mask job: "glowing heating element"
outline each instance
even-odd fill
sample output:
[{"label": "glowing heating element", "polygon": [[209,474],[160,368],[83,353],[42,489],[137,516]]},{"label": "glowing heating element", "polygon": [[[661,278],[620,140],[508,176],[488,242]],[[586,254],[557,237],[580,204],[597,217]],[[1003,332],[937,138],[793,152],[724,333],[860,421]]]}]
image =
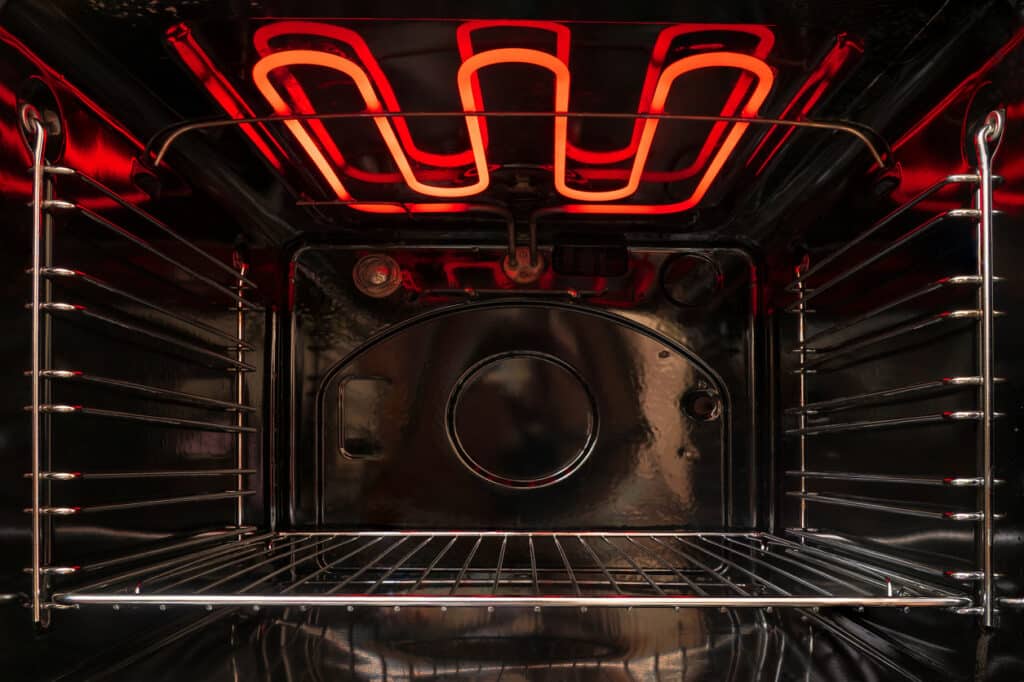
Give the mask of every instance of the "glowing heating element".
[{"label": "glowing heating element", "polygon": [[[253,69],[254,83],[278,115],[286,115],[292,112],[269,79],[269,72],[277,68],[304,65],[323,67],[343,73],[354,82],[363,100],[368,113],[384,111],[366,73],[356,64],[350,60],[340,56],[314,50],[288,50],[271,54],[258,61]],[[387,117],[374,117],[373,120],[407,185],[415,191],[425,195],[443,198],[452,198],[470,196],[482,192],[490,182],[483,150],[473,155],[478,178],[474,184],[458,187],[441,187],[420,182],[414,173],[402,147]],[[315,164],[339,199],[344,201],[351,200],[351,196],[344,187],[331,165],[297,119],[284,122]]]},{"label": "glowing heating element", "polygon": [[[568,111],[570,80],[569,67],[561,60],[547,53],[529,49],[515,48],[502,48],[479,53],[463,63],[458,72],[457,81],[463,109],[468,112],[485,111],[477,100],[474,86],[477,72],[483,68],[499,64],[519,63],[532,65],[549,70],[555,76],[555,91],[554,112],[564,112]],[[486,162],[482,127],[479,116],[468,115],[466,119],[471,147],[484,188],[489,184],[489,171]],[[566,155],[567,117],[555,115],[554,120],[554,172],[556,180],[566,176]]]},{"label": "glowing heating element", "polygon": [[[556,55],[525,48],[500,48],[467,57],[458,71],[458,88],[470,140],[470,149],[465,153],[436,156],[428,161],[448,165],[471,161],[477,173],[474,184],[455,187],[426,184],[415,175],[406,153],[426,161],[428,153],[415,147],[403,118],[376,117],[372,118],[400,174],[369,173],[349,166],[321,121],[311,120],[308,125],[318,139],[311,138],[304,124],[296,119],[284,123],[317,168],[337,198],[354,209],[376,213],[455,212],[469,209],[467,204],[362,202],[354,200],[338,176],[339,167],[354,179],[394,182],[399,174],[409,187],[420,194],[442,198],[468,197],[484,191],[489,185],[486,122],[471,112],[484,112],[477,72],[489,66],[511,63],[529,64],[549,71],[555,79],[554,112],[567,112],[569,103],[568,28],[546,22],[466,22],[458,30],[460,54],[473,51],[468,38],[472,31],[495,26],[519,25],[553,31],[556,35]],[[265,56],[253,67],[254,83],[279,116],[295,113],[268,77],[273,70],[300,65],[328,68],[344,74],[354,82],[368,112],[399,111],[398,104],[382,71],[362,39],[349,29],[313,22],[280,22],[258,29],[256,38],[257,50]],[[699,30],[728,30],[736,27],[685,25],[662,30],[649,67],[639,107],[643,113],[663,113],[668,94],[677,77],[705,68],[737,68],[742,74],[726,103],[723,115],[734,115],[750,83],[756,79],[756,86],[743,105],[741,116],[755,116],[772,86],[772,71],[759,57],[735,52],[711,52],[688,56],[662,69],[661,63],[674,37]],[[601,191],[581,190],[568,186],[566,160],[576,152],[592,153],[574,148],[567,140],[567,116],[554,115],[554,179],[557,191],[568,198],[583,201],[614,201],[634,194],[640,185],[659,121],[655,119],[635,120],[633,138],[628,146],[587,158],[592,162],[607,163],[633,157],[631,168],[606,172],[627,175],[621,188]],[[749,125],[736,122],[721,145],[689,199],[664,205],[608,204],[599,205],[571,204],[553,210],[574,213],[668,213],[685,210],[699,202]],[[363,66],[343,56],[316,50],[269,51],[272,37],[295,33],[315,34],[341,41],[352,47]],[[315,113],[296,77],[286,71],[275,76],[299,113]],[[688,177],[701,169],[728,123],[716,122],[697,159],[689,168],[667,174]],[[761,27],[749,27],[749,32],[760,37],[756,53],[767,53],[772,43],[771,32]],[[422,174],[450,180],[442,171]]]},{"label": "glowing heating element", "polygon": [[[262,26],[255,33],[253,39],[257,53],[262,57],[273,53],[271,40],[285,35],[316,36],[336,41],[350,48],[371,80],[387,111],[396,112],[401,111],[398,100],[383,70],[361,36],[354,31],[337,25],[308,21],[281,21]],[[392,121],[397,134],[407,155],[421,164],[444,168],[457,168],[473,163],[472,150],[467,150],[451,154],[434,153],[421,149],[414,141],[407,121],[401,117],[393,117]],[[344,164],[344,159],[323,123],[312,119],[308,124],[331,159],[340,167],[346,167],[346,173],[359,180],[370,182],[381,181],[390,182],[389,174],[367,172]],[[298,113],[311,114],[315,111],[304,90],[292,74],[282,73],[280,79]]]},{"label": "glowing heating element", "polygon": [[[661,113],[672,85],[679,76],[692,71],[705,68],[728,67],[746,70],[756,78],[756,84],[739,115],[754,117],[769,93],[773,83],[773,72],[763,61],[745,54],[724,52],[698,54],[675,62],[664,71],[659,79],[651,104],[651,113]],[[683,211],[695,206],[703,197],[749,125],[748,123],[735,123],[715,154],[690,197],[681,201],[669,204],[574,204],[558,207],[557,212],[583,214],[662,214]],[[639,178],[637,170],[643,168],[659,123],[659,119],[645,119],[638,150],[630,178],[630,185],[635,191],[634,177]]]}]

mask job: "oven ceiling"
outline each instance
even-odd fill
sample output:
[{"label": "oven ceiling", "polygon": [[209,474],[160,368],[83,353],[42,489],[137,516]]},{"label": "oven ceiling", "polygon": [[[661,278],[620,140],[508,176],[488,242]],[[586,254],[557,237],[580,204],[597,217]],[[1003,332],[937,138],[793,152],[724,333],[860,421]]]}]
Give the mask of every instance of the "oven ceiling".
[{"label": "oven ceiling", "polygon": [[[943,65],[937,55],[978,22],[996,20],[1010,4],[882,0],[857,3],[756,2],[651,4],[612,3],[385,3],[179,3],[119,2],[69,3],[45,10],[49,22],[61,19],[103,51],[118,71],[142,84],[174,114],[170,122],[257,115],[387,112],[392,116],[232,126],[187,134],[212,140],[225,165],[265,195],[274,196],[323,224],[392,222],[425,213],[441,221],[483,204],[507,207],[521,220],[544,208],[582,220],[658,220],[678,226],[732,223],[785,192],[799,174],[821,162],[823,174],[841,158],[861,176],[872,164],[872,157],[857,139],[841,133],[726,122],[586,117],[498,116],[500,112],[653,113],[845,120],[868,123],[888,136],[896,135],[935,101],[907,97],[907,89],[942,94],[998,47],[998,35]],[[58,63],[57,68],[89,74],[88,64]],[[947,74],[925,83],[925,65]],[[148,122],[126,121],[146,132],[156,132]],[[492,116],[466,117],[464,111],[484,111]],[[120,103],[106,102],[115,115]]]}]

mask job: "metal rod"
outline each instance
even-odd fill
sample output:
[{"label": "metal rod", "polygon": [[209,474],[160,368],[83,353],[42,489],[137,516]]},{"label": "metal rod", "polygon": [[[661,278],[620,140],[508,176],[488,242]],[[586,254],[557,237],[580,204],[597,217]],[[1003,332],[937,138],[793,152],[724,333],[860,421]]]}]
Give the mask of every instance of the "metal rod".
[{"label": "metal rod", "polygon": [[249,350],[255,349],[244,341],[203,322],[187,316],[179,314],[165,307],[152,302],[116,287],[100,279],[78,270],[60,267],[44,267],[41,274],[48,279],[63,278],[81,281],[114,294],[187,325],[192,328],[196,328],[229,341],[233,347],[241,346]]},{"label": "metal rod", "polygon": [[[545,118],[558,117],[638,120],[643,119],[670,120],[701,122],[728,122],[826,130],[847,134],[856,138],[869,152],[880,168],[888,167],[890,154],[887,148],[883,153],[860,128],[869,128],[848,122],[835,122],[802,120],[798,121],[751,116],[728,116],[635,113],[533,111],[506,111],[382,112],[365,112],[354,112],[276,115],[201,121],[170,126],[159,132],[150,139],[143,151],[143,155],[149,157],[157,139],[166,135],[153,161],[157,166],[162,162],[168,150],[178,138],[187,133],[198,130],[235,126],[252,123],[371,118],[375,119],[388,118],[482,117]],[[880,135],[871,130],[872,134],[885,144]]]},{"label": "metal rod", "polygon": [[152,594],[116,594],[70,592],[57,595],[58,603],[80,605],[94,604],[222,606],[331,606],[412,607],[421,606],[476,607],[486,604],[499,606],[540,607],[597,607],[608,606],[648,608],[664,607],[763,608],[767,607],[824,608],[857,606],[874,607],[956,607],[969,605],[971,601],[966,597],[835,597],[775,596],[721,597],[684,595],[680,596],[620,596],[611,598],[598,596],[489,596],[485,597],[430,595],[350,595],[316,594],[298,595]]},{"label": "metal rod", "polygon": [[567,574],[576,594],[581,595],[582,593],[580,585],[576,578],[567,556],[559,540],[557,535],[551,536],[563,563]]},{"label": "metal rod", "polygon": [[572,299],[580,299],[601,296],[607,293],[607,289],[597,290],[559,289],[499,289],[467,287],[463,288],[432,288],[423,290],[423,295],[456,296],[464,296],[472,299],[486,296],[519,297],[546,297],[550,298],[565,297]]},{"label": "metal rod", "polygon": [[[243,573],[249,570],[250,562],[261,556],[272,552],[272,541],[265,547],[254,544],[240,550],[236,553],[230,552],[199,562],[193,563],[167,571],[139,582],[136,591],[141,591],[144,583],[151,593],[162,593],[237,564],[244,564]],[[284,543],[287,551],[293,551],[297,547],[304,547],[311,543],[311,539],[290,538]],[[163,580],[172,578],[176,580],[157,589],[154,587]],[[210,585],[198,590],[199,594]]]},{"label": "metal rod", "polygon": [[993,511],[993,477],[994,454],[993,423],[996,415],[994,409],[994,318],[993,263],[994,259],[993,240],[993,193],[992,158],[1004,129],[1004,115],[1001,109],[989,113],[983,125],[975,135],[979,180],[977,204],[979,214],[979,273],[983,279],[979,300],[983,314],[980,326],[980,372],[983,381],[980,391],[982,411],[982,433],[981,472],[985,482],[979,493],[983,517],[980,538],[981,563],[984,576],[981,587],[982,622],[985,627],[994,626],[994,573],[993,552],[995,515]]},{"label": "metal rod", "polygon": [[229,288],[165,253],[151,243],[94,212],[75,203],[63,201],[47,201],[43,207],[49,210],[75,210],[81,215],[93,222],[121,236],[151,254],[170,264],[211,288],[238,302],[242,303],[252,310],[263,310],[260,306],[240,298]]},{"label": "metal rod", "polygon": [[[791,565],[847,588],[862,595],[869,596],[869,592],[862,587],[832,573],[796,560],[783,554],[771,552],[749,538],[744,541],[734,538],[724,538],[725,543],[742,548],[748,552],[755,552],[765,559],[760,563],[791,579],[799,581],[797,575],[789,574],[773,565],[769,559]],[[831,593],[808,582],[810,589],[825,594]],[[726,549],[725,545],[711,542],[706,536],[701,540]],[[733,548],[727,548],[744,556],[745,553]],[[770,545],[770,541],[766,541],[765,545]],[[860,575],[861,580],[865,579]],[[755,559],[751,556],[751,560]]]},{"label": "metal rod", "polygon": [[638,563],[618,546],[613,543],[606,537],[600,538],[618,553],[658,594],[665,594],[664,590],[658,585]]},{"label": "metal rod", "polygon": [[327,592],[329,594],[334,594],[340,591],[343,587],[371,569],[376,563],[408,541],[409,537],[403,537],[381,552],[360,568],[336,585],[332,586]]},{"label": "metal rod", "polygon": [[246,592],[258,585],[264,583],[281,574],[293,571],[299,565],[306,562],[323,557],[326,553],[358,541],[359,537],[349,537],[349,538],[333,544],[325,544],[320,547],[316,547],[315,551],[300,559],[295,559],[296,552],[292,546],[288,550],[293,559],[286,565],[241,588],[238,592]]},{"label": "metal rod", "polygon": [[[807,400],[807,373],[806,369],[807,357],[806,339],[807,327],[806,287],[804,281],[803,274],[808,268],[810,262],[806,260],[797,267],[797,274],[799,278],[797,292],[798,300],[798,327],[797,331],[799,352],[798,393],[799,467],[801,472],[806,470],[807,464],[807,414],[806,410]],[[802,498],[799,504],[799,523],[801,528],[807,528],[807,504]],[[806,478],[800,477],[800,493],[807,493]]]},{"label": "metal rod", "polygon": [[32,560],[32,619],[35,624],[42,624],[42,584],[41,573],[43,542],[41,518],[42,496],[40,473],[42,468],[41,417],[41,363],[40,354],[41,332],[40,326],[41,316],[41,266],[43,230],[43,205],[45,148],[47,139],[46,128],[39,118],[31,118],[35,132],[33,156],[32,218],[33,222],[32,253],[32,288],[31,353],[32,359],[31,392],[32,505],[31,510]]},{"label": "metal rod", "polygon": [[[441,560],[458,540],[458,536],[453,536],[449,541],[431,561],[424,570],[412,587],[410,591],[416,591]],[[430,537],[432,540],[435,536],[431,535]]]},{"label": "metal rod", "polygon": [[626,537],[627,541],[653,557],[657,562],[676,575],[696,594],[701,595],[708,594],[688,576],[682,571],[674,567],[663,559],[660,555],[651,548],[638,542],[634,537]]},{"label": "metal rod", "polygon": [[[313,538],[307,538],[307,540],[294,543],[286,549],[291,559],[285,566],[264,575],[236,591],[240,593],[246,592],[261,584],[268,582],[277,576],[290,571],[297,566],[323,556],[327,552],[358,540],[357,538],[350,538],[329,543]],[[248,563],[239,570],[232,573],[202,587],[196,592],[203,593],[215,587],[245,575],[255,573],[258,569],[281,560],[282,556],[280,552],[276,554],[272,552],[270,557],[255,563]]]},{"label": "metal rod", "polygon": [[933,478],[909,475],[888,475],[840,472],[785,471],[786,476],[803,476],[809,479],[867,482],[906,485],[918,485],[936,487],[976,487],[983,484],[981,478],[957,477]]},{"label": "metal rod", "polygon": [[[391,567],[367,590],[367,594],[373,593],[386,579],[392,575],[413,556],[435,538],[427,537],[407,553],[395,564]],[[497,578],[495,584],[495,589],[497,584]]]},{"label": "metal rod", "polygon": [[[95,590],[118,584],[145,574],[172,568],[180,568],[225,554],[238,552],[246,547],[274,537],[269,533],[249,535],[240,540],[218,545],[185,555],[174,557],[112,576],[108,576],[83,586],[76,586],[75,590],[86,591]],[[159,548],[122,557],[106,562],[99,562],[91,566],[96,570],[123,563],[127,563],[181,548],[186,548],[190,546],[187,542],[167,548]],[[235,535],[238,531],[233,529],[230,535]]]},{"label": "metal rod", "polygon": [[496,594],[500,581],[500,577],[506,553],[508,539],[507,535],[503,537],[499,552],[492,589],[492,594]]},{"label": "metal rod", "polygon": [[699,541],[710,545],[723,551],[738,555],[757,565],[763,566],[768,569],[819,594],[833,597],[832,593],[788,571],[756,557],[749,552],[742,552],[735,548],[711,540],[706,536],[700,536]]},{"label": "metal rod", "polygon": [[197,477],[236,475],[244,476],[256,474],[258,469],[242,469],[228,468],[224,469],[161,470],[155,470],[128,472],[41,472],[41,478],[52,481],[91,480],[109,480],[161,478]]},{"label": "metal rod", "polygon": [[582,536],[576,536],[578,541],[582,544],[585,549],[590,555],[605,576],[608,582],[617,593],[622,593],[623,591],[617,582],[612,576],[603,562]]},{"label": "metal rod", "polygon": [[[748,576],[755,582],[760,583],[766,587],[775,591],[782,595],[792,596],[790,593],[772,582],[752,571],[702,546],[681,537],[676,537],[677,541],[689,547],[700,551],[712,557],[722,563]],[[702,539],[699,535],[697,539]]]},{"label": "metal rod", "polygon": [[[301,536],[324,535],[322,536],[353,535],[384,537],[424,536],[431,535],[442,537],[493,537],[500,538],[506,535],[510,537],[544,537],[574,535],[586,537],[621,537],[638,536],[638,531],[607,531],[599,530],[567,532],[562,530],[532,531],[492,530],[488,531],[466,530],[365,530],[363,531],[282,531],[277,534],[284,537],[297,535]],[[706,535],[708,531],[643,531],[640,535],[647,537],[681,537]],[[716,532],[717,537],[729,535],[742,536],[750,535],[751,531],[734,531],[730,532]]]},{"label": "metal rod", "polygon": [[[803,408],[803,412],[807,414],[818,414],[826,412],[836,411],[884,401],[894,398],[905,398],[930,393],[949,388],[959,387],[976,386],[980,385],[982,381],[981,377],[949,377],[933,381],[848,396],[806,404]],[[790,414],[799,414],[801,408],[796,407],[785,410]]]},{"label": "metal rod", "polygon": [[[870,597],[870,593],[861,586],[839,577],[832,573],[810,565],[811,561],[809,557],[803,557],[801,562],[783,554],[769,552],[761,546],[760,542],[748,537],[743,539],[731,538],[723,538],[727,542],[736,545],[750,551],[756,551],[766,558],[770,558],[795,566],[841,585],[853,591]],[[849,569],[823,562],[817,562],[816,566],[823,566],[832,571],[842,572],[863,582],[871,581],[870,579]],[[768,545],[774,544],[786,547],[772,539],[763,542]],[[799,544],[791,543],[799,549]]]},{"label": "metal rod", "polygon": [[[245,333],[245,307],[242,302],[246,284],[245,275],[248,269],[248,264],[242,261],[236,252],[238,268],[236,287],[236,292],[239,299],[236,303],[236,327],[235,334],[238,339],[244,343]],[[239,470],[246,466],[246,453],[244,432],[245,424],[245,414],[239,410],[236,414],[236,422],[237,432],[235,436],[235,465]],[[241,372],[235,372],[235,403],[240,405],[245,403],[245,375]],[[244,518],[244,498],[239,497],[236,502],[235,515],[236,525],[242,526]],[[236,349],[235,360],[238,365],[244,364],[245,358],[245,350],[240,344]],[[236,480],[236,488],[241,489],[244,485],[244,477],[239,475]]]},{"label": "metal rod", "polygon": [[467,556],[461,567],[454,583],[450,591],[450,595],[454,595],[467,571],[469,566],[478,550],[483,539],[484,535],[479,535]]},{"label": "metal rod", "polygon": [[[301,585],[306,583],[316,578],[330,570],[342,562],[382,541],[383,537],[379,536],[370,539],[370,541],[351,551],[339,558],[332,561],[309,575],[294,582],[282,590],[282,594],[291,592]],[[315,535],[310,535],[306,537],[318,537]]]},{"label": "metal rod", "polygon": [[162,343],[173,345],[180,349],[218,362],[243,371],[253,371],[254,367],[245,363],[240,363],[219,353],[200,346],[191,342],[153,330],[147,327],[99,313],[81,305],[63,302],[42,303],[39,308],[44,312],[51,315],[81,315],[88,318],[135,333],[147,336]]},{"label": "metal rod", "polygon": [[[73,176],[113,200],[121,206],[160,230],[208,261],[226,273],[236,278],[238,274],[228,265],[200,248],[167,225],[139,207],[126,200],[111,189],[94,178],[71,168],[60,166],[46,166],[45,171],[50,174],[64,176]],[[256,288],[256,284],[243,277],[242,280],[247,287]]]},{"label": "metal rod", "polygon": [[874,318],[902,305],[936,291],[949,287],[981,284],[981,278],[973,275],[962,275],[958,276],[946,277],[926,285],[898,298],[878,306],[817,333],[805,339],[804,344],[809,345]]},{"label": "metal rod", "polygon": [[833,360],[899,337],[936,326],[948,322],[955,322],[963,320],[979,320],[983,311],[973,309],[945,311],[923,318],[903,323],[855,338],[829,347],[819,348],[806,348],[805,352],[812,353],[812,358],[803,365],[803,369],[813,369]]},{"label": "metal rod", "polygon": [[912,426],[963,421],[981,421],[982,413],[978,411],[951,411],[938,414],[894,418],[865,421],[838,423],[809,426],[803,429],[788,429],[784,432],[788,435],[800,434],[813,435],[853,431],[860,431],[907,426]]},{"label": "metal rod", "polygon": [[78,568],[82,572],[89,572],[106,569],[120,564],[133,562],[171,552],[175,552],[211,542],[224,539],[230,536],[236,536],[240,533],[248,535],[254,531],[256,527],[235,528],[199,534],[167,545],[99,561],[88,563]]},{"label": "metal rod", "polygon": [[[895,578],[900,584],[912,586],[923,594],[938,594],[946,596],[965,596],[961,593],[954,592],[932,583],[926,583],[921,580],[893,570],[887,566],[876,566],[855,558],[849,557],[815,547],[814,543],[822,539],[814,533],[794,533],[802,542],[800,543],[773,536],[768,541],[803,555],[806,560],[816,559],[820,565],[825,565],[831,570],[842,571],[887,590]],[[942,570],[908,560],[894,559],[880,552],[872,551],[868,555],[887,563],[937,577],[946,577]],[[848,567],[859,569],[863,574],[858,574]]]},{"label": "metal rod", "polygon": [[204,493],[192,495],[145,500],[80,507],[45,507],[40,509],[40,513],[58,516],[68,516],[83,513],[97,513],[128,510],[148,507],[226,499],[231,499],[237,496],[248,496],[256,493],[251,490],[234,490],[215,493]]},{"label": "metal rod", "polygon": [[534,594],[539,595],[540,593],[539,583],[537,570],[536,555],[532,535],[527,535],[528,543],[531,572],[532,584],[533,584]]},{"label": "metal rod", "polygon": [[42,412],[57,414],[76,414],[117,419],[184,428],[234,433],[240,431],[253,432],[257,429],[253,427],[238,427],[234,425],[225,425],[212,422],[141,414],[95,408],[78,405],[50,404],[38,406]]},{"label": "metal rod", "polygon": [[949,185],[962,184],[979,184],[979,176],[973,174],[956,174],[945,177],[920,193],[878,221],[869,229],[843,244],[840,248],[827,256],[803,273],[799,274],[797,280],[786,286],[785,290],[789,292],[795,292],[801,280],[805,282],[844,254],[895,220],[908,212],[922,202]]},{"label": "metal rod", "polygon": [[801,496],[808,501],[869,510],[885,512],[930,519],[966,521],[980,520],[980,515],[976,512],[965,512],[933,511],[917,508],[901,506],[884,501],[875,501],[870,498],[860,498],[835,494],[824,494],[815,492],[801,493],[794,491],[788,491],[786,495]]},{"label": "metal rod", "polygon": [[[910,230],[881,250],[834,276],[825,282],[806,292],[803,299],[805,303],[830,289],[868,267],[874,264],[947,219],[965,219],[978,220],[978,209],[951,209],[934,216]],[[793,303],[785,309],[790,311],[795,310]],[[807,275],[801,280],[807,282]]]},{"label": "metal rod", "polygon": [[[858,557],[867,557],[888,564],[900,566],[919,573],[940,577],[945,575],[943,570],[929,565],[901,557],[888,554],[864,545],[860,542],[856,542],[838,534],[831,533],[827,535],[815,532],[809,532],[797,529],[788,529],[787,533],[797,537],[804,543],[808,542],[823,545],[832,550],[837,550],[850,553]],[[834,551],[825,553],[827,557],[833,559],[838,558]],[[851,561],[847,557],[843,556],[841,561]],[[809,547],[806,543],[800,547]],[[873,567],[877,570],[883,570],[878,567]],[[783,541],[785,540],[781,538],[774,538]]]},{"label": "metal rod", "polygon": [[224,411],[254,412],[255,408],[248,405],[209,398],[203,396],[110,378],[87,374],[77,370],[57,370],[45,369],[40,373],[44,378],[63,381],[87,383],[140,394],[155,399],[201,406]]}]

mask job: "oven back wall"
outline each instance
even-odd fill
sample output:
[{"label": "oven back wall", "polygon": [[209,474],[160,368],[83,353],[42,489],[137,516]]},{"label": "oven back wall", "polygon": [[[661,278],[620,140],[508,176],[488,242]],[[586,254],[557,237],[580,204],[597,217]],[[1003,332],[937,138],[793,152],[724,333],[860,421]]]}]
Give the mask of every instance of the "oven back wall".
[{"label": "oven back wall", "polygon": [[[753,270],[748,254],[731,248],[631,248],[625,274],[610,276],[567,274],[564,263],[549,273],[530,297],[500,290],[502,249],[421,249],[316,248],[302,251],[295,268],[292,349],[294,400],[292,518],[296,525],[341,528],[485,528],[496,529],[667,528],[725,528],[753,524],[754,385]],[[351,272],[361,257],[384,252],[400,264],[402,284],[394,294],[376,300],[355,289]]]}]

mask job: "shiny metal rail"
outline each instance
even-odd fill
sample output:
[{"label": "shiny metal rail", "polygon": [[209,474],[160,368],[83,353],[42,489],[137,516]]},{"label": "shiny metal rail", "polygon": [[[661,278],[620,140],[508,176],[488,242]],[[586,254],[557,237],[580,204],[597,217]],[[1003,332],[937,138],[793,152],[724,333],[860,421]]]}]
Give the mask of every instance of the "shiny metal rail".
[{"label": "shiny metal rail", "polygon": [[283,123],[291,121],[398,118],[465,118],[470,115],[476,118],[584,118],[626,120],[643,120],[650,119],[701,122],[728,122],[822,130],[850,135],[863,145],[880,167],[889,167],[891,154],[884,139],[872,129],[862,124],[844,121],[785,120],[754,116],[738,116],[632,113],[537,111],[509,111],[371,112],[363,111],[276,115],[184,122],[170,126],[154,135],[143,150],[144,157],[148,158],[159,139],[164,139],[153,160],[154,165],[159,165],[177,139],[190,132],[256,123]]},{"label": "shiny metal rail", "polygon": [[836,398],[827,400],[808,403],[802,408],[798,406],[787,408],[786,413],[814,415],[881,403],[891,400],[899,400],[929,395],[945,390],[979,386],[982,381],[981,377],[948,377],[937,380]]},{"label": "shiny metal rail", "polygon": [[33,623],[43,624],[42,605],[44,601],[42,575],[44,537],[41,510],[43,506],[43,493],[40,475],[43,466],[42,421],[41,373],[42,366],[41,351],[42,336],[41,291],[42,245],[44,234],[44,213],[42,207],[45,193],[44,156],[47,138],[47,130],[39,114],[33,109],[26,109],[31,115],[32,126],[35,132],[33,145],[32,240],[31,361],[31,505],[31,598]]},{"label": "shiny metal rail", "polygon": [[931,293],[951,287],[972,285],[977,286],[982,283],[982,278],[974,275],[961,275],[957,276],[945,277],[893,300],[882,304],[863,313],[807,337],[804,342],[804,346],[810,346],[824,339],[851,328],[877,318],[881,315],[909,302],[913,301]]},{"label": "shiny metal rail", "polygon": [[40,509],[40,514],[58,516],[69,516],[86,513],[103,513],[117,511],[122,511],[159,506],[230,499],[247,496],[254,495],[256,491],[250,490],[228,490],[228,491],[162,498],[147,499],[101,505],[93,505],[82,507],[56,506],[44,507]]},{"label": "shiny metal rail", "polygon": [[54,481],[97,480],[128,480],[152,478],[211,477],[234,475],[252,475],[257,473],[257,469],[245,469],[228,468],[224,469],[156,470],[124,472],[44,472],[40,474],[43,480]]},{"label": "shiny metal rail", "polygon": [[43,208],[50,212],[72,211],[78,214],[131,242],[145,251],[157,257],[210,288],[232,300],[254,310],[263,310],[260,306],[237,295],[235,291],[193,268],[189,266],[155,246],[150,242],[96,213],[75,203],[61,200],[48,200],[43,203]]},{"label": "shiny metal rail", "polygon": [[982,519],[982,513],[972,511],[966,512],[942,510],[933,510],[920,507],[905,506],[895,502],[855,496],[814,492],[803,493],[796,491],[787,491],[787,495],[802,498],[806,501],[904,515],[939,520],[966,521],[978,521]]},{"label": "shiny metal rail", "polygon": [[1005,127],[1004,111],[998,110],[990,113],[975,135],[979,180],[975,201],[979,215],[978,274],[984,279],[978,298],[982,314],[978,337],[980,352],[980,372],[983,381],[979,391],[979,400],[983,416],[980,437],[980,453],[978,465],[985,484],[979,492],[979,505],[982,510],[982,526],[979,533],[979,559],[984,576],[979,593],[983,625],[991,628],[994,624],[994,564],[993,555],[995,514],[993,509],[994,455],[995,385],[994,303],[993,240],[993,188],[992,159]]},{"label": "shiny metal rail", "polygon": [[839,472],[805,471],[791,470],[785,472],[785,475],[793,477],[801,476],[810,479],[892,484],[901,485],[917,485],[935,487],[977,487],[983,485],[983,479],[979,477],[932,477],[912,475],[891,475]]},{"label": "shiny metal rail", "polygon": [[813,356],[803,364],[804,369],[815,369],[839,357],[845,357],[863,350],[903,336],[942,325],[965,320],[979,320],[982,316],[982,310],[961,310],[943,311],[926,317],[895,325],[830,346],[820,347],[807,347],[805,351]]},{"label": "shiny metal rail", "polygon": [[875,565],[894,566],[906,569],[913,573],[938,578],[948,577],[951,572],[930,564],[912,560],[902,556],[896,555],[868,546],[858,538],[853,538],[837,533],[811,532],[794,528],[785,530],[786,534],[804,543],[801,547],[818,547],[818,551],[826,551],[829,558],[846,563],[853,561],[864,561],[875,562]]},{"label": "shiny metal rail", "polygon": [[256,432],[254,427],[245,426],[171,417],[150,415],[77,405],[55,404],[44,404],[39,406],[40,412],[54,414],[77,415],[108,418],[147,423],[157,425],[182,428],[233,433],[242,432]]},{"label": "shiny metal rail", "polygon": [[154,340],[176,347],[177,349],[204,359],[216,361],[218,366],[223,365],[242,371],[253,371],[255,367],[224,354],[151,328],[147,325],[114,317],[79,304],[64,302],[40,303],[40,310],[51,315],[76,315],[134,333],[146,336]]},{"label": "shiny metal rail", "polygon": [[376,533],[367,531],[302,533],[250,536],[101,579],[83,587],[70,587],[54,597],[62,605],[104,604],[298,606],[464,606],[587,607],[593,606],[694,607],[839,606],[968,607],[969,596],[900,567],[868,560],[840,561],[810,540],[805,544],[762,533],[627,532],[429,531]]},{"label": "shiny metal rail", "polygon": [[467,288],[437,288],[424,290],[421,294],[454,297],[464,297],[472,299],[487,297],[513,297],[548,298],[558,298],[581,299],[602,296],[607,293],[607,289],[597,290],[563,289],[499,289],[465,287]]},{"label": "shiny metal rail", "polygon": [[[158,229],[227,275],[233,280],[239,278],[239,273],[228,265],[197,246],[159,219],[120,196],[113,190],[94,178],[72,168],[61,166],[46,166],[43,171],[49,175],[74,177],[89,187],[115,202],[152,226]],[[241,278],[246,287],[257,288],[253,282],[243,276]]]},{"label": "shiny metal rail", "polygon": [[217,411],[236,412],[255,412],[255,407],[235,402],[219,400],[195,394],[155,387],[142,384],[88,374],[77,370],[59,370],[43,369],[40,374],[45,378],[58,381],[89,384],[140,395],[152,399],[207,408]]},{"label": "shiny metal rail", "polygon": [[236,337],[217,328],[195,319],[175,312],[141,297],[118,288],[100,279],[78,270],[56,267],[44,267],[41,272],[42,276],[49,279],[62,279],[80,281],[118,296],[184,324],[191,329],[197,329],[225,340],[231,344],[231,348],[241,347],[247,350],[254,350],[251,345]]},{"label": "shiny metal rail", "polygon": [[[968,208],[947,210],[932,217],[908,231],[885,247],[828,279],[827,281],[807,290],[802,299],[804,303],[817,297],[885,258],[927,232],[950,219],[977,221],[980,215],[978,209]],[[790,312],[795,312],[797,303],[792,303],[785,309]],[[801,280],[806,281],[808,276],[804,276]]]},{"label": "shiny metal rail", "polygon": [[981,421],[983,414],[979,411],[949,411],[944,413],[851,422],[846,422],[809,425],[803,428],[799,427],[785,430],[785,435],[815,435],[845,432],[862,431],[934,424],[953,423],[967,421]]},{"label": "shiny metal rail", "polygon": [[931,197],[946,187],[953,185],[978,185],[980,179],[977,174],[956,174],[945,177],[894,210],[856,237],[844,243],[842,247],[816,263],[804,272],[798,274],[798,279],[786,286],[786,291],[794,293],[802,281],[806,287],[809,279],[813,277],[852,249],[892,223],[897,219],[908,213],[922,202]]}]

